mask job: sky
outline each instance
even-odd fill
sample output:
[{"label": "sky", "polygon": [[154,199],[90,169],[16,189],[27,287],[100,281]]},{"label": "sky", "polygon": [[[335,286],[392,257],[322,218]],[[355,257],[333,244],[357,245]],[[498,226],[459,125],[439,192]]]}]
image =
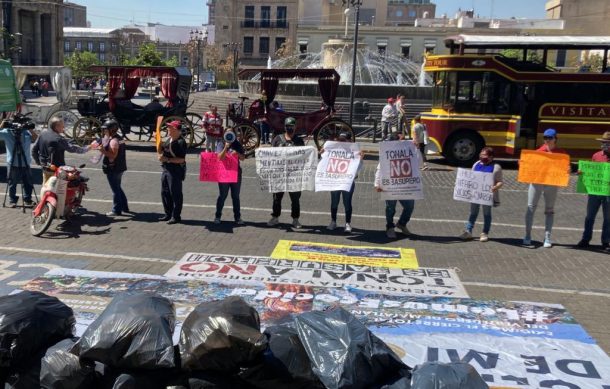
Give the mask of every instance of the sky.
[{"label": "sky", "polygon": [[[198,26],[207,22],[207,7],[204,0],[104,0],[71,0],[76,3],[87,7],[87,16],[93,28],[111,28],[120,27],[131,23],[142,24],[149,22],[157,22],[168,25],[179,25]],[[482,17],[491,16],[501,18],[545,18],[545,0],[432,0],[437,6],[436,16],[440,17],[443,13],[452,17],[459,8],[466,9],[475,8],[475,13]],[[225,1],[240,1],[238,0],[221,0]]]}]

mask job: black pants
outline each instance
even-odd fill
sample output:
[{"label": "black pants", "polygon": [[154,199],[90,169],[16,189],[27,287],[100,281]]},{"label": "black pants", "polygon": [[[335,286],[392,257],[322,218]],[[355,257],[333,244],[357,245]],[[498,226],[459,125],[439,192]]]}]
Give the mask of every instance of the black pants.
[{"label": "black pants", "polygon": [[419,144],[419,148],[422,158],[423,162],[427,162],[426,155],[426,150],[425,152],[426,146],[424,143],[420,143],[422,144]]},{"label": "black pants", "polygon": [[177,168],[164,168],[162,173],[161,180],[162,189],[161,192],[163,206],[166,216],[171,217],[177,220],[181,220],[181,214],[183,203],[182,180],[182,174],[181,167],[177,166]]},{"label": "black pants", "polygon": [[231,194],[233,209],[234,217],[235,221],[239,221],[241,219],[240,204],[241,173],[241,170],[238,174],[238,183],[218,183],[219,191],[219,195],[217,199],[216,208],[216,212],[215,217],[220,219],[222,215],[222,210],[230,189]]},{"label": "black pants", "polygon": [[[292,218],[300,218],[300,203],[301,191],[298,192],[288,192],[291,200],[291,214]],[[284,192],[280,192],[278,193],[274,193],[273,197],[272,216],[278,218],[281,214],[281,205],[284,194]]]}]

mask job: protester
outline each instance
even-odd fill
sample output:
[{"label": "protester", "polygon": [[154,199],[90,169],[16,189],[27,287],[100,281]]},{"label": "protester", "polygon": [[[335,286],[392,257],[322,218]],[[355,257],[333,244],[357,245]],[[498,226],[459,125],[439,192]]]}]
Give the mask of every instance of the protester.
[{"label": "protester", "polygon": [[123,173],[127,170],[125,142],[118,133],[119,125],[116,120],[106,120],[101,127],[103,135],[102,143],[100,149],[103,156],[102,168],[107,177],[113,196],[113,206],[111,211],[105,214],[110,217],[119,216],[124,212],[129,213],[128,201],[121,185]]},{"label": "protester", "polygon": [[393,133],[392,128],[397,118],[398,114],[395,105],[395,99],[391,97],[387,99],[387,103],[384,107],[382,111],[382,117],[381,121],[382,125],[382,136],[384,140],[387,139],[388,135]]},{"label": "protester", "polygon": [[[527,246],[531,246],[531,235],[534,215],[536,210],[539,199],[543,195],[545,204],[545,237],[543,247],[548,248],[552,248],[552,242],[551,237],[554,218],[554,207],[556,200],[559,187],[557,186],[538,184],[530,184],[528,192],[528,207],[525,218],[525,236],[523,240],[523,245]],[[544,143],[537,151],[552,153],[568,154],[564,150],[557,148],[557,133],[555,129],[549,128],[543,132]]]},{"label": "protester", "polygon": [[[410,235],[410,231],[408,230],[407,225],[411,217],[414,210],[415,200],[385,200],[386,228],[386,236],[391,239],[395,239],[396,235],[395,226],[405,235]],[[378,164],[376,169],[375,176],[374,187],[377,192],[382,192],[381,183],[381,177],[380,164]],[[397,224],[395,225],[393,220],[395,215],[397,202],[399,202],[403,208]],[[394,141],[403,140],[401,135],[397,134],[392,134],[386,141]]]},{"label": "protester", "polygon": [[65,165],[65,152],[84,154],[91,148],[91,145],[81,147],[67,140],[65,137],[61,136],[64,132],[65,125],[63,120],[58,117],[53,117],[50,122],[50,128],[43,130],[33,147],[31,153],[32,157],[38,165],[42,167],[43,179],[43,186],[48,179],[54,175],[54,171],[51,170],[51,166],[60,167]]},{"label": "protester", "polygon": [[[493,193],[493,206],[499,206],[499,190],[503,185],[503,180],[502,169],[500,165],[493,162],[494,158],[494,150],[490,147],[485,147],[480,151],[479,160],[472,167],[472,171],[483,172],[493,174],[493,185],[491,189]],[[472,232],[481,207],[481,204],[470,203],[470,214],[463,233],[460,237],[463,240],[472,240]],[[490,231],[492,220],[492,206],[486,205],[482,205],[484,218],[484,223],[482,232],[480,236],[480,242],[486,242],[489,240],[488,236]]]},{"label": "protester", "polygon": [[168,139],[159,146],[157,151],[159,160],[162,164],[163,170],[161,180],[162,189],[161,194],[165,215],[159,221],[167,221],[167,224],[175,224],[181,222],[181,214],[183,203],[182,182],[185,178],[186,174],[186,169],[185,158],[187,150],[187,146],[186,142],[182,136],[181,127],[181,123],[178,119],[167,124],[169,135]]},{"label": "protester", "polygon": [[215,152],[217,143],[222,147],[221,138],[223,131],[223,121],[222,117],[218,113],[217,105],[210,105],[210,111],[205,113],[203,121],[203,125],[206,132],[206,150],[209,152]]},{"label": "protester", "polygon": [[[285,132],[276,136],[272,141],[272,147],[291,147],[304,146],[303,139],[295,135],[296,125],[296,121],[292,116],[285,119],[284,128],[285,126]],[[301,191],[289,192],[291,203],[291,215],[293,219],[292,226],[297,229],[302,227],[299,221],[300,213],[300,203]],[[268,221],[267,226],[273,226],[279,224],[279,217],[281,214],[281,204],[284,196],[284,192],[277,193],[273,193],[272,218]]]},{"label": "protester", "polygon": [[403,135],[404,139],[409,137],[408,130],[405,130],[406,126],[406,105],[405,100],[403,95],[399,94],[397,97],[396,105],[396,109],[398,114],[398,132]]},{"label": "protester", "polygon": [[[23,204],[26,206],[33,206],[32,195],[33,187],[31,173],[30,169],[31,161],[30,149],[32,141],[32,134],[30,130],[20,130],[19,138],[16,138],[17,132],[8,128],[0,128],[0,140],[4,140],[6,149],[7,175],[10,173],[7,180],[8,184],[9,207],[14,209],[17,205],[18,199],[16,192],[18,182],[21,180],[23,193]],[[22,148],[15,147],[18,142]],[[17,154],[12,154],[14,150]]]},{"label": "protester", "polygon": [[[345,211],[345,224],[344,231],[348,233],[352,232],[351,220],[353,208],[352,205],[352,199],[355,188],[355,179],[357,179],[357,175],[356,175],[349,191],[341,191],[339,190],[330,192],[331,196],[331,222],[327,228],[329,230],[335,230],[337,227],[337,217],[339,202],[342,195],[343,199],[343,203]],[[340,142],[351,142],[351,133],[347,132],[340,132],[337,141]],[[362,162],[359,163],[358,171],[362,168]],[[323,148],[321,152],[322,153],[324,152]]]},{"label": "protester", "polygon": [[[221,160],[225,159],[227,154],[236,154],[238,161],[238,178],[236,183],[218,183],[219,193],[216,204],[216,211],[214,223],[220,225],[223,207],[230,189],[232,201],[234,217],[235,222],[239,225],[243,225],[244,223],[241,217],[240,204],[240,192],[242,177],[242,169],[239,162],[245,160],[245,151],[242,145],[231,129],[226,129],[224,139],[225,137],[224,145],[219,142],[217,145],[217,149],[218,159]],[[233,141],[227,141],[232,137]]]},{"label": "protester", "polygon": [[[603,221],[601,239],[602,249],[610,253],[610,196],[597,195],[589,194],[587,202],[587,210],[582,238],[576,247],[583,248],[589,247],[592,236],[595,219],[600,207],[602,208],[602,213]],[[596,139],[601,142],[601,151],[596,152],[592,157],[592,162],[606,163],[610,162],[610,131],[606,131],[601,138]]]},{"label": "protester", "polygon": [[426,150],[425,152],[427,138],[425,125],[421,121],[421,115],[416,115],[413,120],[414,124],[411,132],[413,137],[413,141],[418,149],[420,151],[423,163],[421,170],[425,170],[429,168],[428,167],[426,156]]}]

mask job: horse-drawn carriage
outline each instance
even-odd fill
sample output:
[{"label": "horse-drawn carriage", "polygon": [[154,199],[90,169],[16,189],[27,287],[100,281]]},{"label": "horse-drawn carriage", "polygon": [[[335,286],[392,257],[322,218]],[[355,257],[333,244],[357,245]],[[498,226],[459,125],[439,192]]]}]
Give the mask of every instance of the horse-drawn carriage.
[{"label": "horse-drawn carriage", "polygon": [[[113,66],[91,66],[88,71],[106,74],[108,93],[98,98],[93,92],[90,97],[78,100],[77,109],[82,118],[77,121],[74,126],[72,136],[78,143],[85,144],[98,137],[101,132],[101,124],[105,119],[114,118],[119,122],[121,132],[126,139],[150,140],[154,133],[158,116],[164,117],[161,127],[161,132],[167,132],[166,123],[177,120],[181,122],[184,136],[189,146],[197,146],[202,144],[204,140],[204,133],[201,125],[202,117],[198,114],[186,112],[192,78],[190,71],[184,67],[173,67]],[[165,107],[159,104],[149,104],[143,107],[130,101],[135,95],[142,79],[157,79],[160,85],[160,91],[167,100]]]},{"label": "horse-drawn carriage", "polygon": [[[230,103],[227,112],[227,118],[231,120],[235,132],[240,135],[246,151],[250,152],[259,146],[261,136],[260,123],[264,121],[270,128],[271,134],[275,135],[283,131],[285,119],[291,117],[296,118],[296,132],[298,136],[308,137],[312,136],[316,146],[320,149],[327,140],[335,139],[340,132],[349,132],[354,140],[352,127],[336,115],[334,107],[340,76],[334,69],[244,69],[239,74],[240,78],[250,77],[260,72],[261,88],[264,97],[253,102],[247,111],[244,106],[246,97],[240,97],[241,103]],[[308,112],[288,112],[272,108],[272,103],[276,96],[280,79],[318,79],[319,92],[322,99],[320,110]]]}]

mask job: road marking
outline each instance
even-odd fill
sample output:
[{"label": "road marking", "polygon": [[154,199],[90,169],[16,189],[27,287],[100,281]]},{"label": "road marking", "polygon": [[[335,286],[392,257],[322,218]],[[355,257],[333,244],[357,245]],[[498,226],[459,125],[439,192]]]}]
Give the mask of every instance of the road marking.
[{"label": "road marking", "polygon": [[462,284],[466,286],[476,286],[494,288],[517,289],[525,289],[533,291],[548,292],[552,293],[567,294],[573,294],[589,296],[593,296],[610,298],[610,293],[598,292],[585,291],[570,289],[558,289],[554,288],[534,287],[525,286],[521,285],[499,284],[488,283],[472,282],[466,282],[462,281]]},{"label": "road marking", "polygon": [[53,250],[35,249],[18,247],[8,246],[0,246],[0,250],[13,251],[17,251],[41,254],[50,255],[62,255],[95,258],[118,259],[123,259],[133,261],[176,264],[176,260],[171,260],[159,258],[129,256],[116,254],[105,254],[86,252],[61,251]]},{"label": "road marking", "polygon": [[[465,220],[441,219],[417,218],[412,217],[410,221],[417,221],[437,223],[453,223],[464,224]],[[133,201],[129,200],[129,205],[134,204],[160,207],[162,209],[162,202],[155,202]],[[188,204],[184,203],[183,207],[195,208],[216,209],[216,205],[198,204]],[[270,213],[270,208],[245,207],[241,206],[241,210]],[[524,229],[526,225],[505,223],[498,223],[494,222],[493,226],[499,226]],[[381,219],[385,220],[385,216],[381,215],[374,215],[354,214],[351,216],[355,217]],[[87,198],[83,198],[83,202],[112,203],[112,200],[102,199],[94,199],[86,197]],[[553,230],[572,231],[581,232],[583,228],[563,227],[554,226]],[[301,210],[301,214],[328,216],[329,212],[313,211],[305,211]],[[545,226],[533,226],[533,228],[543,230]],[[593,232],[601,232],[601,229],[597,229]],[[339,212],[338,215],[344,216],[344,214]]]}]

